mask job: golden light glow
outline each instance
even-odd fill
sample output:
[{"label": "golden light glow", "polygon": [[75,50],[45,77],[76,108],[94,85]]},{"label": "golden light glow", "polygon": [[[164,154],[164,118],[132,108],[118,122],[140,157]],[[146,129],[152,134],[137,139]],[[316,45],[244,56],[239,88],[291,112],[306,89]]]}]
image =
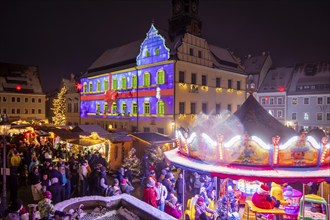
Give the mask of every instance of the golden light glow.
[{"label": "golden light glow", "polygon": [[208,86],[201,86],[201,90],[206,91],[208,91]]},{"label": "golden light glow", "polygon": [[237,95],[240,95],[244,93],[240,90],[238,90],[236,91]]},{"label": "golden light glow", "polygon": [[179,114],[179,117],[177,118],[182,119],[186,118],[186,115],[184,114]]},{"label": "golden light glow", "polygon": [[227,91],[227,93],[233,93],[234,89],[230,88],[228,88]]},{"label": "golden light glow", "polygon": [[187,84],[185,83],[179,83],[179,86],[185,89],[187,88]]},{"label": "golden light glow", "polygon": [[224,90],[222,88],[216,88],[216,92],[220,93]]}]

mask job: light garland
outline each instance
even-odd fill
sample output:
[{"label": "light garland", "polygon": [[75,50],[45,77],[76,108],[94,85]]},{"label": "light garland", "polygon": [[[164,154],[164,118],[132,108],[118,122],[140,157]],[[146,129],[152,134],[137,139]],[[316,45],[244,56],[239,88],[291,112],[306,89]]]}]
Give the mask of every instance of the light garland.
[{"label": "light garland", "polygon": [[66,115],[65,117],[66,109],[66,102],[65,95],[67,91],[66,86],[62,87],[60,91],[57,95],[57,99],[56,97],[53,101],[53,108],[50,109],[54,112],[54,117],[52,117],[54,125],[66,125]]}]

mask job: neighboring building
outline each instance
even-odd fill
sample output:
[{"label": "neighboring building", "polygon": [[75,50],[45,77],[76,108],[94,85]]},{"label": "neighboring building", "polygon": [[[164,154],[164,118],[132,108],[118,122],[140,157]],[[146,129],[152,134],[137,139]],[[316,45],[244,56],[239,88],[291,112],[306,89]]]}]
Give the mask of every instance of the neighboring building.
[{"label": "neighboring building", "polygon": [[69,79],[62,79],[62,86],[66,86],[67,92],[65,95],[66,101],[66,113],[65,113],[67,125],[79,125],[80,123],[80,96],[79,89],[80,91],[79,84],[76,82],[79,82],[79,78],[78,80],[76,76],[77,75],[71,74]]},{"label": "neighboring building", "polygon": [[287,118],[287,100],[286,102],[287,96],[287,92],[292,75],[293,67],[282,67],[269,70],[264,79],[261,85],[258,90],[257,97],[258,102],[275,118],[283,124],[286,125],[291,125],[286,123],[285,119]]},{"label": "neighboring building", "polygon": [[298,130],[309,130],[317,127],[326,130],[328,133],[330,130],[330,61],[324,62],[299,64],[294,67],[292,78],[288,92],[287,107],[288,105],[287,115],[287,119],[291,124],[295,124],[295,128]]},{"label": "neighboring building", "polygon": [[156,132],[168,135],[173,135],[175,127],[190,127],[194,122],[198,113],[218,115],[224,110],[235,112],[246,99],[246,76],[243,69],[238,60],[230,51],[207,43],[206,39],[201,38],[201,24],[197,12],[198,1],[190,0],[173,0],[173,15],[169,22],[169,33],[158,29],[152,24],[146,38],[120,47],[108,50],[95,61],[81,79],[83,87],[81,94],[81,124],[98,124],[104,127],[129,131]]},{"label": "neighboring building", "polygon": [[5,63],[0,63],[0,114],[7,114],[11,122],[19,120],[23,120],[31,122],[45,119],[45,100],[46,98],[41,86],[39,75],[38,68],[37,66],[26,65]]}]

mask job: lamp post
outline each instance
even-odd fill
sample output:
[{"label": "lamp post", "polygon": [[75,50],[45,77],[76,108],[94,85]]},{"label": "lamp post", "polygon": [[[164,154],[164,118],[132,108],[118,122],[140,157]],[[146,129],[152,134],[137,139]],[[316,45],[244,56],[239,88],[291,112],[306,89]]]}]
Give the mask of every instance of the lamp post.
[{"label": "lamp post", "polygon": [[1,203],[1,207],[4,209],[8,208],[7,207],[7,202],[6,179],[6,157],[6,138],[7,132],[10,128],[11,126],[8,119],[7,115],[3,114],[0,118],[0,135],[3,135],[3,190]]}]

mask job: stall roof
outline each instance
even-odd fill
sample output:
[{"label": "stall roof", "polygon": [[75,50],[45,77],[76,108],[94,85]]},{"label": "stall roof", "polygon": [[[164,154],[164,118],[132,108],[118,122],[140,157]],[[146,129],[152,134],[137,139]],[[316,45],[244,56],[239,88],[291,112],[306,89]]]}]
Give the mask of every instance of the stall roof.
[{"label": "stall roof", "polygon": [[79,138],[81,139],[71,140],[73,141],[68,141],[68,143],[82,146],[91,146],[99,144],[104,143],[104,140],[95,139],[87,138]]},{"label": "stall roof", "polygon": [[139,132],[137,133],[129,134],[129,136],[131,136],[134,138],[136,138],[144,141],[152,145],[155,144],[161,144],[170,143],[174,143],[175,141],[169,137],[161,134],[160,133],[148,132]]}]

